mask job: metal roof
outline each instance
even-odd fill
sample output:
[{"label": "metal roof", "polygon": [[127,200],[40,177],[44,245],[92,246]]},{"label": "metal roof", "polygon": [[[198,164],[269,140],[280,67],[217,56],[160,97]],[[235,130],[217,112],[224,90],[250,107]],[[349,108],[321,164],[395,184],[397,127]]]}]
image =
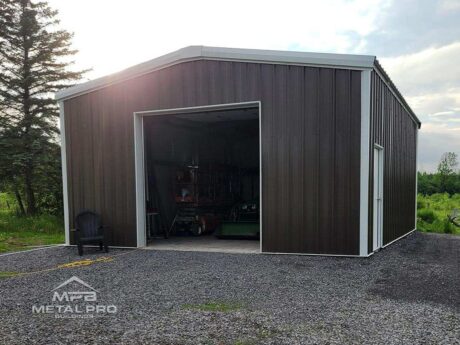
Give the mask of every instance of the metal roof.
[{"label": "metal roof", "polygon": [[189,46],[173,52],[134,66],[113,74],[92,80],[57,92],[55,96],[57,100],[61,101],[100,89],[113,84],[137,77],[169,66],[188,61],[201,60],[217,60],[261,63],[295,65],[318,66],[360,70],[377,69],[383,76],[386,82],[393,88],[396,95],[407,109],[416,122],[420,125],[420,122],[400,93],[391,81],[383,69],[377,61],[375,56],[369,55],[336,54],[269,50],[247,49],[230,48],[199,46]]},{"label": "metal roof", "polygon": [[374,68],[380,75],[384,81],[388,85],[390,89],[395,95],[402,104],[404,108],[408,111],[412,118],[416,123],[419,129],[421,126],[421,122],[408,104],[398,89],[392,81],[386,72],[380,64],[376,58]]},{"label": "metal roof", "polygon": [[198,46],[189,46],[159,57],[123,70],[119,72],[83,83],[60,91],[56,93],[56,99],[59,100],[70,98],[102,88],[112,84],[140,76],[144,74],[176,64],[187,61],[206,59],[213,60],[242,61],[264,63],[305,65],[335,66],[344,68],[365,69],[372,67],[376,56],[337,54],[315,53],[283,51],[246,49],[225,48]]}]

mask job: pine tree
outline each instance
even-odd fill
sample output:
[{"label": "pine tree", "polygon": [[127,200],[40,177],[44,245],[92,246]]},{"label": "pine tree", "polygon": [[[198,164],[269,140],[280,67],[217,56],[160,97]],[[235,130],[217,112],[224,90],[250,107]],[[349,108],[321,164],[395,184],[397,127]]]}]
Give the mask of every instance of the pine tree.
[{"label": "pine tree", "polygon": [[[43,165],[49,165],[50,152],[56,152],[55,148],[59,134],[58,125],[59,112],[54,96],[55,92],[82,78],[84,71],[72,72],[68,68],[73,62],[68,59],[77,52],[71,49],[72,34],[58,28],[59,22],[56,11],[51,9],[47,3],[27,0],[0,0],[0,181],[3,185],[7,184],[16,196],[19,207],[25,213],[31,215],[37,212],[38,208],[36,197],[39,189],[39,181],[43,181]],[[59,160],[60,156],[54,155],[54,159]]]}]

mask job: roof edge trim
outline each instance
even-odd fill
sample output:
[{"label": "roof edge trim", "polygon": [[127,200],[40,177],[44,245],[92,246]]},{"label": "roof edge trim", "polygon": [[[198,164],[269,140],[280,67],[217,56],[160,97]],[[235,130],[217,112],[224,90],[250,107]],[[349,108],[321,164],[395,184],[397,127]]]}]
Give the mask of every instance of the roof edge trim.
[{"label": "roof edge trim", "polygon": [[229,48],[198,46],[189,46],[159,57],[126,69],[116,73],[89,81],[60,91],[56,93],[55,99],[61,101],[100,89],[110,85],[138,77],[145,74],[183,62],[203,59],[229,61],[235,61],[274,64],[303,65],[356,69],[373,69],[376,56],[364,55],[318,53],[287,51]]},{"label": "roof edge trim", "polygon": [[394,83],[392,81],[386,72],[380,64],[376,58],[374,68],[377,73],[382,79],[384,83],[385,83],[394,94],[398,100],[402,105],[408,112],[413,121],[417,124],[418,129],[422,128],[421,127],[421,122],[409,105]]}]

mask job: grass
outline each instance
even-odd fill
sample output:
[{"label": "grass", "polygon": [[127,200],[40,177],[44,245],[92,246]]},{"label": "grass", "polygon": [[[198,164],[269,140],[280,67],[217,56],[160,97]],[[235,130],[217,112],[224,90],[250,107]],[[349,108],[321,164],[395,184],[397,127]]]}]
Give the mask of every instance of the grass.
[{"label": "grass", "polygon": [[0,279],[5,278],[7,278],[15,276],[21,273],[17,272],[10,272],[6,271],[4,272],[0,271]]},{"label": "grass", "polygon": [[185,304],[183,307],[184,309],[211,312],[229,312],[238,310],[242,308],[241,304],[234,303],[220,302],[205,302],[207,303],[197,304]]},{"label": "grass", "polygon": [[257,344],[257,340],[253,339],[243,339],[241,340],[242,339],[238,340],[233,344],[236,345],[253,345]]},{"label": "grass", "polygon": [[58,216],[43,214],[32,217],[23,217],[16,214],[14,201],[10,196],[5,193],[0,193],[0,253],[23,250],[32,248],[36,246],[59,244],[64,243],[64,239],[63,220]]},{"label": "grass", "polygon": [[448,233],[460,235],[460,227],[458,227],[449,222],[447,216],[452,214],[453,210],[458,210],[460,218],[460,194],[455,194],[450,196],[447,194],[435,194],[428,196],[424,196],[419,193],[417,203],[417,229],[425,232]]}]

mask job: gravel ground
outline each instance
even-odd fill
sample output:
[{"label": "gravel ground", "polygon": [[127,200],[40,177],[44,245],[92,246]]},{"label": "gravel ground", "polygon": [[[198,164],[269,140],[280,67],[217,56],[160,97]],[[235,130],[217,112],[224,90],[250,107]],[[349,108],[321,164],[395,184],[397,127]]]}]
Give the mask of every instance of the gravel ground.
[{"label": "gravel ground", "polygon": [[[274,255],[255,255],[137,250],[130,251],[112,250],[113,261],[96,263],[85,267],[59,269],[38,273],[0,279],[0,344],[237,344],[241,345],[260,344],[460,344],[460,237],[416,233],[367,259]],[[98,290],[98,304],[116,304],[118,313],[89,319],[60,319],[50,315],[31,313],[32,305],[51,304],[52,290],[74,274]],[[0,257],[0,271],[27,272],[48,268],[79,259],[74,248],[59,247]],[[106,255],[90,249],[84,258],[96,259]],[[216,310],[206,310],[203,305],[214,306]]]}]

